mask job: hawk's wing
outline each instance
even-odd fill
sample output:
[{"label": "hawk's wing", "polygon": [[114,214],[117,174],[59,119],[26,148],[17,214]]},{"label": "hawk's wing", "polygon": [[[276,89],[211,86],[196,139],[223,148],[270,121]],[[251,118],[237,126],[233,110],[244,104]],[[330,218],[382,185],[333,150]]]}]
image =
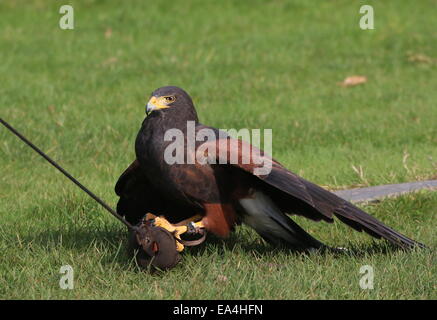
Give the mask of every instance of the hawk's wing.
[{"label": "hawk's wing", "polygon": [[143,216],[148,212],[152,212],[152,210],[156,205],[155,197],[151,198],[151,187],[141,171],[138,160],[135,160],[121,175],[118,180],[115,187],[115,192],[120,198],[117,204],[117,213],[125,217],[127,221],[133,224],[138,223]]},{"label": "hawk's wing", "polygon": [[137,223],[149,212],[157,216],[164,215],[170,222],[175,223],[192,216],[193,212],[192,207],[183,205],[170,200],[151,183],[148,180],[141,169],[139,161],[135,160],[121,175],[118,180],[115,187],[115,192],[120,198],[117,204],[117,213],[125,217],[127,221],[133,224]]},{"label": "hawk's wing", "polygon": [[[212,155],[219,164],[231,165],[249,173],[258,178],[262,183],[262,189],[270,196],[283,212],[301,215],[316,221],[323,220],[332,222],[334,216],[351,227],[358,231],[364,231],[376,238],[383,238],[403,248],[408,248],[418,245],[422,247],[425,246],[399,233],[368,214],[354,205],[319,186],[306,180],[294,173],[288,170],[279,163],[260,150],[246,142],[228,137],[206,142],[200,145],[203,150],[215,150]],[[259,169],[266,164],[271,165],[271,170],[267,175]],[[244,163],[244,153],[251,152],[250,161]],[[212,156],[208,154],[210,161]]]}]

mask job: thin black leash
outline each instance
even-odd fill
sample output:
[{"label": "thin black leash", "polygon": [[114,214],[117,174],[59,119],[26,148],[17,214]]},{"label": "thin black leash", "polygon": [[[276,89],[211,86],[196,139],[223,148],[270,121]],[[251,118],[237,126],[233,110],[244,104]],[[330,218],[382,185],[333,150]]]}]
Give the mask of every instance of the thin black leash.
[{"label": "thin black leash", "polygon": [[8,129],[17,136],[29,146],[38,153],[45,159],[62,173],[70,180],[74,183],[96,201],[104,208],[116,218],[129,228],[129,230],[135,230],[135,228],[114,210],[107,204],[88,189],[84,186],[53,160],[47,155],[21,134],[9,124],[0,117],[0,122]]}]

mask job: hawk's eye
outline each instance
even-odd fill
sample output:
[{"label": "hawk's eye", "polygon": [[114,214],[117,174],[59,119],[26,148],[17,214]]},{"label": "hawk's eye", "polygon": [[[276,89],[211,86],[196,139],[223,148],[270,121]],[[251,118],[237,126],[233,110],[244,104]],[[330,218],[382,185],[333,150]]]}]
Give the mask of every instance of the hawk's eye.
[{"label": "hawk's eye", "polygon": [[175,101],[175,97],[173,96],[168,96],[164,97],[165,101],[168,103],[174,102]]}]

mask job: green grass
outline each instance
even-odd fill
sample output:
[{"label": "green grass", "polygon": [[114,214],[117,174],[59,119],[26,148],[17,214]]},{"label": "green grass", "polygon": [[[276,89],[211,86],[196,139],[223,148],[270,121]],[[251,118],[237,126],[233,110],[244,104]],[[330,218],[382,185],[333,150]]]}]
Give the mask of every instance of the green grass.
[{"label": "green grass", "polygon": [[[158,87],[172,84],[184,88],[192,95],[203,123],[222,128],[273,128],[273,156],[305,178],[333,189],[361,185],[375,185],[436,178],[437,160],[437,63],[437,23],[435,1],[260,1],[131,1],[124,3],[92,0],[68,1],[75,8],[75,30],[63,31],[58,26],[60,1],[34,0],[0,1],[0,116],[15,126],[93,191],[115,206],[117,199],[112,189],[119,175],[134,158],[134,139],[144,115],[144,104],[151,91]],[[337,222],[332,225],[296,219],[308,231],[329,244],[352,248],[353,255],[300,255],[269,247],[251,230],[242,227],[228,240],[210,238],[206,244],[186,251],[181,264],[169,273],[152,275],[141,272],[125,253],[125,228],[6,130],[0,128],[0,299],[52,298],[189,299],[436,299],[436,192],[422,192],[364,207],[370,213],[401,232],[428,245],[432,249],[409,252],[395,251]],[[375,30],[363,31],[358,28],[360,4],[373,4],[375,11]],[[71,264],[75,271],[75,290],[61,290],[58,285],[60,266]],[[375,289],[362,291],[359,286],[361,265],[372,265],[375,270]],[[368,76],[368,83],[352,88],[341,88],[337,83],[354,74]],[[420,55],[432,58],[422,62],[410,60]],[[365,175],[359,176],[351,166],[361,167]]]}]

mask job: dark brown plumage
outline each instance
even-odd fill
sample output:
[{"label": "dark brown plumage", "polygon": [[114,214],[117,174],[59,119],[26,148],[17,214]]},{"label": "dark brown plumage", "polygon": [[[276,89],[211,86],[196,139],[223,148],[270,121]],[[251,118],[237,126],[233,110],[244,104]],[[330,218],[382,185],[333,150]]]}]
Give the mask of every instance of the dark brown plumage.
[{"label": "dark brown plumage", "polygon": [[[166,130],[176,128],[187,134],[187,121],[194,121],[196,132],[207,127],[218,134],[218,129],[200,125],[192,100],[186,92],[176,87],[163,87],[152,93],[151,101],[163,101],[162,108],[151,108],[151,113],[143,122],[135,143],[136,159],[125,171],[118,180],[115,190],[120,197],[117,207],[117,212],[125,216],[129,222],[136,223],[148,212],[158,215],[163,215],[173,224],[196,215],[201,215],[206,229],[220,236],[226,236],[237,223],[245,223],[255,229],[264,239],[273,244],[285,244],[291,247],[301,249],[319,248],[325,246],[301,229],[287,214],[301,215],[313,220],[333,222],[334,215],[340,220],[358,231],[364,231],[376,238],[383,238],[403,248],[410,248],[416,245],[424,246],[390,228],[352,204],[289,171],[278,162],[262,152],[258,155],[261,159],[252,158],[250,162],[246,164],[240,161],[236,164],[230,163],[234,156],[241,160],[245,142],[238,140],[236,144],[233,138],[223,136],[214,141],[196,142],[192,149],[184,140],[184,147],[188,157],[194,157],[195,153],[200,147],[209,150],[217,149],[216,156],[217,164],[167,164],[164,160],[165,149],[172,141],[163,141]],[[255,169],[260,166],[257,160],[271,161],[272,169],[270,173],[265,175],[256,174]],[[217,151],[226,144],[228,148],[226,154]]]}]

